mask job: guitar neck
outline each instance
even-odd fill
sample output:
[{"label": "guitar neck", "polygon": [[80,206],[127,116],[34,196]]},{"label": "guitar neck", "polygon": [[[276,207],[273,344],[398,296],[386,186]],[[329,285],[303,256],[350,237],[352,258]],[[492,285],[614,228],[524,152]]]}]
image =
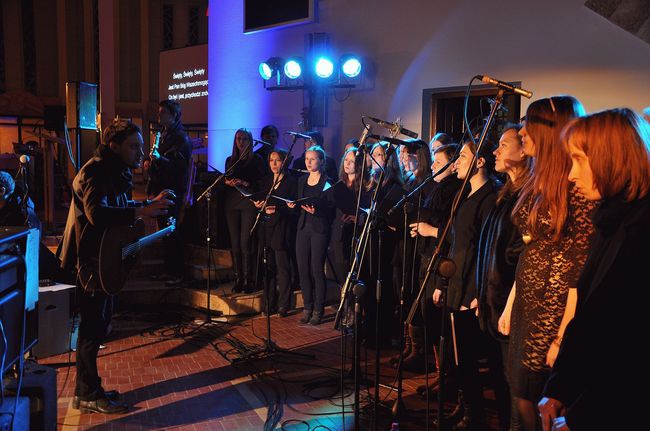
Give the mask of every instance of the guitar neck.
[{"label": "guitar neck", "polygon": [[143,248],[149,245],[158,239],[167,235],[175,229],[175,225],[170,225],[160,230],[142,238],[135,242],[127,246],[122,249],[122,259],[123,259],[137,252]]}]

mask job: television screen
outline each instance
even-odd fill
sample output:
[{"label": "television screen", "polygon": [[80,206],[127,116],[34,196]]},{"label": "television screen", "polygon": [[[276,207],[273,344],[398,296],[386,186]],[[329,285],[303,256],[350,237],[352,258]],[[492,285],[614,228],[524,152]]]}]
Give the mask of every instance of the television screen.
[{"label": "television screen", "polygon": [[245,0],[244,5],[244,33],[248,34],[267,29],[296,25],[315,21],[315,12],[316,0]]}]

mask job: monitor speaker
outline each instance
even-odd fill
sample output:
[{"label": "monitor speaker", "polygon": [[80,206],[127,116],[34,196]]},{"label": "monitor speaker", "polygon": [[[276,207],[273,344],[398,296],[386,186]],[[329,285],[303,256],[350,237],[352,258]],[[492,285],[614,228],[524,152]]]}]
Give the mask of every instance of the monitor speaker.
[{"label": "monitor speaker", "polygon": [[85,82],[66,82],[66,115],[68,128],[75,129],[97,129],[97,85]]}]

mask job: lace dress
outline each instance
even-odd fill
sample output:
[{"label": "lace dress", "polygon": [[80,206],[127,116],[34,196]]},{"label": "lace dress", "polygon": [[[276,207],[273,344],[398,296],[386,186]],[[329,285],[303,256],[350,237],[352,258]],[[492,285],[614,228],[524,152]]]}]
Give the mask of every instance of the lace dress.
[{"label": "lace dress", "polygon": [[[575,288],[586,259],[593,227],[591,216],[596,204],[577,194],[572,187],[569,196],[569,208],[563,236],[555,243],[548,234],[532,240],[526,223],[532,203],[532,198],[514,215],[514,221],[527,244],[520,256],[516,272],[516,294],[511,316],[511,327],[508,361],[508,373],[511,391],[514,396],[537,402],[550,368],[546,364],[546,356],[551,344],[556,337],[564,313],[569,288]],[[539,217],[540,221],[545,228],[550,228],[549,217]]]}]

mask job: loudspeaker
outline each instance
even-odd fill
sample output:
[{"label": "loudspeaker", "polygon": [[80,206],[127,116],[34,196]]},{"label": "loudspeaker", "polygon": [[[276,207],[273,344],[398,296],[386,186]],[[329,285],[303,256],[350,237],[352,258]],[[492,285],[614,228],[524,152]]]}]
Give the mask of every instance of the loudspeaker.
[{"label": "loudspeaker", "polygon": [[39,318],[38,327],[39,341],[32,350],[32,354],[38,358],[43,358],[49,356],[68,352],[70,350],[69,341],[71,336],[70,319],[70,296],[74,291],[75,286],[71,285],[54,284],[56,285],[39,288],[39,293],[38,312]]},{"label": "loudspeaker", "polygon": [[66,82],[66,113],[68,128],[75,129],[97,129],[97,84],[82,82]]},{"label": "loudspeaker", "polygon": [[[29,430],[36,430],[55,431],[57,427],[57,404],[56,381],[56,370],[27,360],[24,364],[23,378],[20,395],[29,398]],[[5,385],[7,392],[15,396],[15,392],[17,383],[17,379],[13,378]],[[14,429],[27,429],[25,428],[16,428],[14,425]]]}]

